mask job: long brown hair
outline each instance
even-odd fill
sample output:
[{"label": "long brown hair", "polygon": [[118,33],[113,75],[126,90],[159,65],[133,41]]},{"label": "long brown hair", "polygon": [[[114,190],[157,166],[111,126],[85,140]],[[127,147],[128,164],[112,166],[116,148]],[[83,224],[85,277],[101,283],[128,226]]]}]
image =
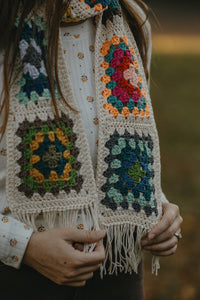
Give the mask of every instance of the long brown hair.
[{"label": "long brown hair", "polygon": [[[46,11],[48,23],[48,51],[46,61],[46,65],[51,93],[53,102],[57,116],[59,115],[56,103],[54,84],[54,74],[55,74],[59,92],[63,99],[64,99],[59,83],[58,76],[57,55],[58,57],[58,41],[60,21],[70,3],[70,0],[4,0],[0,0],[0,43],[1,47],[4,51],[3,80],[3,91],[1,96],[0,94],[0,117],[3,113],[3,122],[0,131],[0,141],[5,131],[9,112],[9,93],[12,82],[13,66],[14,66],[18,49],[17,48],[25,19],[30,12],[46,2]],[[136,40],[144,66],[146,76],[148,79],[147,60],[147,42],[144,31],[144,21],[134,10],[129,8],[129,2],[135,0],[122,0],[121,5],[126,16],[130,27]],[[21,17],[17,31],[14,33],[13,29],[14,27],[14,23],[18,14],[19,9],[22,9]],[[143,5],[147,12],[147,7],[142,0],[138,0],[138,2]]]}]

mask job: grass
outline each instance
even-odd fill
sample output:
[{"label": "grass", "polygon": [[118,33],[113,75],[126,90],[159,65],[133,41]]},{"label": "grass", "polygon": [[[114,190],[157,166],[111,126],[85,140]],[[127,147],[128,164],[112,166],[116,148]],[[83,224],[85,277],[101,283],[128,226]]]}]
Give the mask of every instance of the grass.
[{"label": "grass", "polygon": [[200,212],[199,208],[200,196],[200,91],[199,87],[200,77],[200,55],[175,55],[157,54],[153,57],[151,77],[151,95],[160,139],[162,166],[162,187],[170,202],[178,204],[184,219],[183,228],[183,240],[179,243],[179,248],[176,255],[161,260],[161,268],[158,278],[150,274],[149,263],[150,258],[147,256],[145,283],[147,300],[200,300],[200,294],[199,286],[200,276],[200,259],[199,255],[200,243],[199,235],[200,219]]}]

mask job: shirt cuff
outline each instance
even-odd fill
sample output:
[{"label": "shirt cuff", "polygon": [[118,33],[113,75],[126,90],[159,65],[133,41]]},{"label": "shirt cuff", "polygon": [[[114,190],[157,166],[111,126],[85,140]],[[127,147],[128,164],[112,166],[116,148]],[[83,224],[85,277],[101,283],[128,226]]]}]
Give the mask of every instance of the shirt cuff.
[{"label": "shirt cuff", "polygon": [[33,229],[29,227],[25,224],[19,221],[12,217],[0,214],[0,259],[3,263],[7,265],[15,268],[18,269],[20,268],[25,251],[31,236],[33,232]]}]

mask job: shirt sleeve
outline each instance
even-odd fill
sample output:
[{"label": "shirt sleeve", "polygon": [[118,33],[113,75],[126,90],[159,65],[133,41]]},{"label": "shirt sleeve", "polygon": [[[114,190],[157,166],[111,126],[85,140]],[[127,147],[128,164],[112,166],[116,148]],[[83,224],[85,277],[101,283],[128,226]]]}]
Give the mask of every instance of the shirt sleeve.
[{"label": "shirt sleeve", "polygon": [[21,222],[10,216],[5,216],[7,215],[0,214],[0,259],[4,264],[8,265],[17,269],[19,269],[28,243],[33,231],[33,229],[28,227],[27,225]]},{"label": "shirt sleeve", "polygon": [[[25,251],[33,230],[23,223],[6,214],[8,213],[3,214],[3,210],[1,209],[0,218],[0,260],[5,264],[13,267],[19,270]],[[5,170],[3,160],[0,156],[0,163],[1,167],[0,172],[0,209],[6,202],[6,198],[4,188],[5,190]],[[0,94],[1,94],[3,82],[2,77],[3,79],[3,53],[4,52],[0,51]],[[1,126],[1,119],[0,124]],[[1,151],[1,146],[0,149]]]}]

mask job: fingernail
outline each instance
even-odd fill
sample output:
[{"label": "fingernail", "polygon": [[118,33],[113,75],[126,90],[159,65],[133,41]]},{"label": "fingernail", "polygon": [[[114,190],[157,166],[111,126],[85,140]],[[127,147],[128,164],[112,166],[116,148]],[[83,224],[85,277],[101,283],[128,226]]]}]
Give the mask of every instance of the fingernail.
[{"label": "fingernail", "polygon": [[156,235],[154,234],[149,234],[148,237],[149,241],[150,240],[154,239]]},{"label": "fingernail", "polygon": [[101,230],[97,232],[97,233],[100,238],[105,236],[106,232],[105,230]]}]

